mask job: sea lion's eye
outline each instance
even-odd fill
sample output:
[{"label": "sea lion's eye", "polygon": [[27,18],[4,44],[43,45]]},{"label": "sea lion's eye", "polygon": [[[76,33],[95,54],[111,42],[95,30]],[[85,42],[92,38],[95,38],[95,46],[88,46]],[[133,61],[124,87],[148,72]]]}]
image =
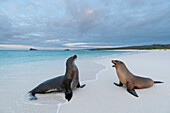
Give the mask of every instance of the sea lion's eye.
[{"label": "sea lion's eye", "polygon": [[115,62],[118,62],[116,59]]}]

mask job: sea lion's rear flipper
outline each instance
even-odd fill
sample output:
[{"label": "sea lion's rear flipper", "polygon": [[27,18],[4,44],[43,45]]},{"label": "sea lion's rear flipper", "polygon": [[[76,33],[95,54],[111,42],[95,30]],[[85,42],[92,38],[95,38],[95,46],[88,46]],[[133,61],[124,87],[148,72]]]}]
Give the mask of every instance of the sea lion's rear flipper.
[{"label": "sea lion's rear flipper", "polygon": [[165,82],[159,81],[154,81],[154,83],[163,83]]},{"label": "sea lion's rear flipper", "polygon": [[29,100],[37,100],[37,98],[34,93],[33,95],[30,91],[29,93]]},{"label": "sea lion's rear flipper", "polygon": [[119,81],[119,84],[114,82],[115,85],[120,87],[124,85],[120,82],[122,81]]},{"label": "sea lion's rear flipper", "polygon": [[129,90],[127,87],[127,90],[128,92],[136,97],[138,97],[138,96],[135,90],[133,89],[134,90]]},{"label": "sea lion's rear flipper", "polygon": [[77,88],[82,88],[86,86],[86,84],[80,85],[80,83],[78,83]]},{"label": "sea lion's rear flipper", "polygon": [[71,89],[71,85],[72,79],[65,79],[64,82],[65,93],[65,97],[69,102],[71,99],[73,94]]}]

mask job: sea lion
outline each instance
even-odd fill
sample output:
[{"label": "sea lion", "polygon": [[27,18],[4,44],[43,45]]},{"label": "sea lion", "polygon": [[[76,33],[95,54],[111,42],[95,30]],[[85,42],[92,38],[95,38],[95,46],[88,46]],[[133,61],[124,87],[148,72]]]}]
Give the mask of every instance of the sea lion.
[{"label": "sea lion", "polygon": [[85,84],[80,86],[79,77],[79,72],[77,67],[74,62],[77,57],[76,55],[73,56],[67,59],[66,64],[66,70],[65,75],[59,76],[48,80],[43,82],[43,83],[40,84],[28,93],[30,93],[30,100],[35,100],[38,98],[34,95],[37,94],[42,94],[54,92],[65,92],[65,97],[69,102],[72,97],[72,90],[78,88],[82,88],[86,85]]},{"label": "sea lion", "polygon": [[115,83],[113,83],[117,86],[121,86],[125,85],[127,88],[127,90],[128,92],[136,97],[138,97],[137,93],[136,93],[135,89],[141,89],[148,88],[154,85],[154,83],[164,83],[160,81],[153,81],[152,79],[148,78],[140,77],[135,75],[131,73],[123,62],[118,60],[112,60],[112,63],[115,65],[111,66],[116,68],[116,72],[119,79],[119,84]]}]

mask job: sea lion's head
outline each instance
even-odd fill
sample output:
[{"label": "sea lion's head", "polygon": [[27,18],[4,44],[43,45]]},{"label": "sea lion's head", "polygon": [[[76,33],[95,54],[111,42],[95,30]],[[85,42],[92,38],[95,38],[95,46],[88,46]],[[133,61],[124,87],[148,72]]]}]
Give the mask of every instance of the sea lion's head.
[{"label": "sea lion's head", "polygon": [[115,65],[111,66],[116,68],[118,66],[125,63],[121,62],[123,61],[117,60],[112,60],[111,62]]},{"label": "sea lion's head", "polygon": [[74,55],[73,57],[74,61],[77,57],[77,55]]},{"label": "sea lion's head", "polygon": [[69,57],[66,63],[68,65],[69,64],[73,64],[76,59],[77,59],[77,55],[73,55],[75,56],[71,56],[70,59]]}]

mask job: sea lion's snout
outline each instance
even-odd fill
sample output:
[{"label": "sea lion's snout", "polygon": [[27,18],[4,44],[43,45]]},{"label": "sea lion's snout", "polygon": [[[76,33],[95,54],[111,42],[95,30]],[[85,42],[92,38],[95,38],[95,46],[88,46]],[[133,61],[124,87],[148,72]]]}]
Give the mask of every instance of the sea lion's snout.
[{"label": "sea lion's snout", "polygon": [[111,62],[115,65],[112,65],[112,67],[115,67],[116,63],[115,59],[114,61],[113,59]]},{"label": "sea lion's snout", "polygon": [[75,55],[74,54],[73,59],[76,59],[77,57],[77,55]]},{"label": "sea lion's snout", "polygon": [[117,60],[112,60],[112,64],[113,63],[116,65]]}]

